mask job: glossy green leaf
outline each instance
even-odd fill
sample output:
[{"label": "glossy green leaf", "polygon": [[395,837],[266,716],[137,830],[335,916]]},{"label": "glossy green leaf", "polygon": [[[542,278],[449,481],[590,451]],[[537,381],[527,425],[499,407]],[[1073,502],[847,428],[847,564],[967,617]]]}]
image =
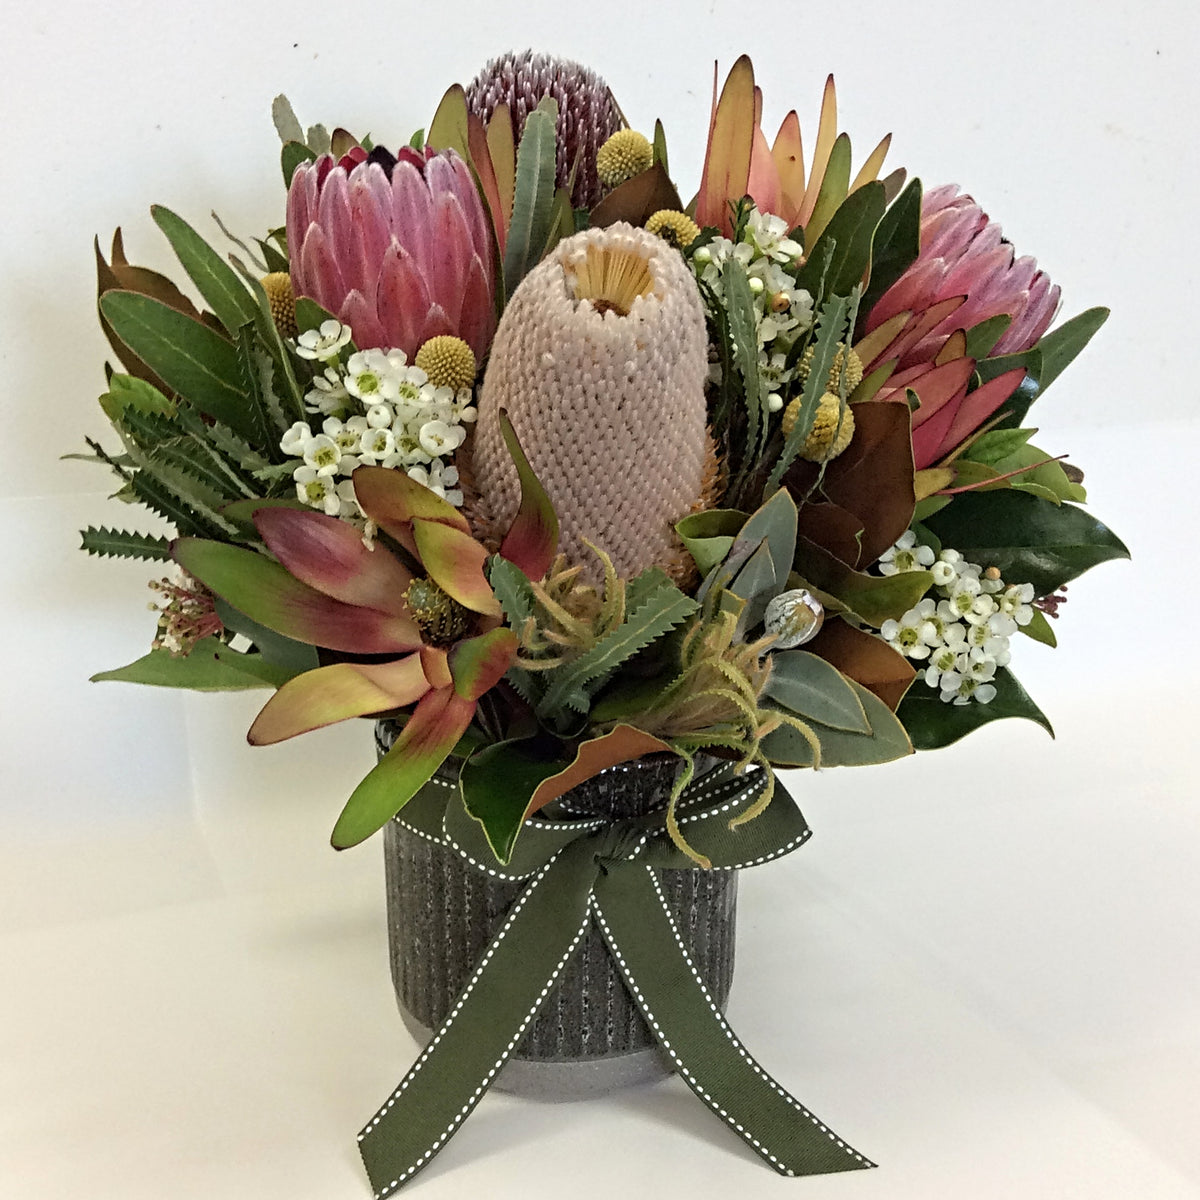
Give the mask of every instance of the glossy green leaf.
[{"label": "glossy green leaf", "polygon": [[982,385],[1017,367],[1025,368],[1026,376],[993,417],[1002,428],[1017,428],[1023,423],[1030,407],[1042,390],[1039,380],[1043,367],[1041,352],[1035,347],[1025,352],[979,361],[976,366],[976,372]]},{"label": "glossy green leaf", "polygon": [[99,673],[91,677],[91,681],[116,681],[202,691],[239,690],[280,686],[292,677],[293,672],[267,662],[262,655],[235,652],[214,636],[198,640],[187,655],[176,656],[164,649],[154,650],[124,667]]},{"label": "glossy green leaf", "polygon": [[317,668],[320,664],[318,653],[314,646],[285,636],[258,623],[217,596],[215,603],[216,612],[226,629],[248,638],[264,661],[286,672],[289,677]]},{"label": "glossy green leaf", "polygon": [[232,337],[244,325],[255,321],[258,307],[234,270],[189,224],[165,207],[156,205],[151,208],[153,218],[168,239],[180,262],[206,302]]},{"label": "glossy green leaf", "polygon": [[172,389],[186,398],[203,413],[225,424],[241,435],[252,440],[255,432],[247,411],[238,353],[233,343],[216,332],[152,298],[128,291],[105,292],[100,301],[101,310],[118,337]]},{"label": "glossy green leaf", "polygon": [[1019,451],[1037,430],[1031,429],[1006,429],[993,429],[983,434],[972,442],[962,457],[978,463],[992,465]]},{"label": "glossy green leaf", "polygon": [[557,104],[547,96],[527,118],[518,148],[513,210],[505,248],[503,275],[507,294],[511,295],[517,285],[534,265],[545,244],[554,218]]},{"label": "glossy green leaf", "polygon": [[142,414],[160,415],[170,417],[175,413],[176,405],[149,382],[132,375],[114,373],[108,381],[109,390],[100,396],[99,401],[103,410],[112,422],[116,423],[130,410]]},{"label": "glossy green leaf", "polygon": [[919,680],[911,688],[900,705],[898,713],[908,731],[915,748],[919,750],[937,749],[953,743],[986,723],[1005,718],[1025,718],[1039,724],[1053,737],[1053,730],[1050,722],[1007,668],[1000,668],[992,682],[998,693],[988,704],[972,701],[964,705],[943,702],[938,691]]},{"label": "glossy green leaf", "polygon": [[922,186],[919,179],[913,179],[884,213],[875,232],[871,253],[871,274],[861,303],[860,312],[867,315],[875,303],[915,261],[919,253]]},{"label": "glossy green leaf", "polygon": [[319,156],[301,141],[289,141],[282,146],[281,153],[281,168],[285,185],[289,188],[296,169],[301,163],[313,161]]},{"label": "glossy green leaf", "polygon": [[1051,647],[1057,647],[1057,638],[1053,628],[1045,613],[1039,609],[1034,607],[1032,620],[1026,625],[1018,627],[1018,631],[1033,640]]},{"label": "glossy green leaf", "polygon": [[902,572],[889,576],[875,576],[854,570],[806,539],[801,539],[796,558],[795,569],[806,582],[838,599],[866,622],[878,628],[888,619],[898,619],[924,596],[932,585],[932,575],[927,571]]},{"label": "glossy green leaf", "polygon": [[1079,314],[1043,336],[1036,346],[1042,357],[1042,367],[1039,377],[1040,389],[1043,393],[1050,385],[1086,346],[1108,318],[1110,309],[1096,306]]},{"label": "glossy green leaf", "polygon": [[834,242],[834,248],[825,269],[824,292],[826,296],[845,295],[862,282],[870,264],[873,242],[885,210],[883,183],[875,181],[865,185],[846,197],[831,218],[797,277],[797,286],[816,296],[820,290],[821,279],[813,276],[824,256],[824,242]]},{"label": "glossy green leaf", "polygon": [[1112,559],[1129,557],[1128,549],[1114,533],[1088,513],[1070,504],[1056,505],[1014,490],[967,493],[957,496],[949,506],[925,521],[943,542],[984,568],[995,566],[1008,584],[1032,583],[1038,596],[1048,595],[1092,567]]},{"label": "glossy green leaf", "polygon": [[775,652],[771,657],[772,670],[764,695],[788,710],[810,721],[817,721],[832,728],[854,733],[869,734],[871,730],[863,705],[852,683],[828,662],[805,650],[795,649]]}]

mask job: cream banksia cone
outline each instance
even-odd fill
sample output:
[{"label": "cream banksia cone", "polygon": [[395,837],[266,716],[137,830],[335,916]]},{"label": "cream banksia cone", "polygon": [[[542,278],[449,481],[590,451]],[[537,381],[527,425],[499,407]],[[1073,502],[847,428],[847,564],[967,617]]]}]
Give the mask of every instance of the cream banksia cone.
[{"label": "cream banksia cone", "polygon": [[593,574],[598,569],[584,539],[609,554],[621,578],[631,578],[654,564],[685,578],[690,560],[672,528],[681,517],[713,503],[716,485],[715,448],[706,426],[707,339],[703,307],[695,281],[679,253],[660,238],[622,222],[567,238],[524,279],[509,301],[496,334],[482,388],[470,472],[475,495],[471,507],[479,537],[490,542],[516,513],[521,491],[497,416],[506,409],[523,448],[558,512],[561,552]]}]

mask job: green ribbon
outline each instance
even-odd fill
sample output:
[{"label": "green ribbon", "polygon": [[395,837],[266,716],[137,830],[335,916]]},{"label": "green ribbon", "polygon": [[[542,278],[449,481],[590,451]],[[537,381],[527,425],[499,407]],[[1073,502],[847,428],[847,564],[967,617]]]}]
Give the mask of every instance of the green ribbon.
[{"label": "green ribbon", "polygon": [[[480,825],[465,812],[457,786],[435,778],[405,809],[400,822],[420,836],[450,846],[476,868],[501,878],[527,881],[457,1001],[396,1090],[358,1136],[360,1151],[377,1199],[391,1195],[433,1159],[483,1097],[545,1003],[592,922],[596,922],[630,992],[663,1051],[695,1094],[777,1171],[790,1177],[873,1167],[797,1101],[754,1061],[730,1028],[692,961],[659,884],[658,870],[695,868],[666,835],[663,811],[628,820],[571,819],[527,821],[509,865],[495,863]],[[786,855],[807,840],[811,832],[790,795],[777,783],[773,800],[761,816],[732,830],[729,822],[753,803],[766,781],[761,774],[736,775],[723,763],[688,786],[676,809],[686,840],[719,870],[743,869]]]}]

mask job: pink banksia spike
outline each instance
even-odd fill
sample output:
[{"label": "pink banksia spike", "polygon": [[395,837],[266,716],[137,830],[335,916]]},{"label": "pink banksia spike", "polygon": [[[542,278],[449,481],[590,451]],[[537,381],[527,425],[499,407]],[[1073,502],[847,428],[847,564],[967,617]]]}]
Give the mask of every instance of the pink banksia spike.
[{"label": "pink banksia spike", "polygon": [[619,111],[606,82],[592,71],[575,62],[527,50],[520,53],[508,53],[490,61],[466,89],[469,110],[486,124],[500,104],[507,106],[512,116],[515,138],[518,143],[527,117],[544,97],[554,98],[558,106],[556,176],[557,186],[567,187],[573,176],[572,201],[576,207],[592,207],[599,201],[605,190],[597,174],[596,159],[601,146],[623,125]]},{"label": "pink banksia spike", "polygon": [[358,348],[400,349],[411,359],[422,344],[437,335],[453,335],[467,342],[478,361],[486,354],[495,325],[493,233],[468,165],[453,151],[419,152],[405,146],[395,157],[379,147],[367,154],[360,146],[336,161],[328,154],[296,168],[289,191],[286,222],[294,295],[310,297],[351,327]]},{"label": "pink banksia spike", "polygon": [[590,573],[596,562],[586,542],[605,550],[624,579],[656,564],[678,575],[688,557],[672,528],[685,514],[710,505],[715,477],[715,450],[706,426],[707,343],[704,312],[695,280],[679,253],[661,238],[621,222],[567,238],[525,278],[511,297],[498,329],[481,392],[470,470],[474,493],[467,502],[476,532],[492,545],[517,511],[522,483],[505,438],[505,414],[558,516],[561,552]]}]

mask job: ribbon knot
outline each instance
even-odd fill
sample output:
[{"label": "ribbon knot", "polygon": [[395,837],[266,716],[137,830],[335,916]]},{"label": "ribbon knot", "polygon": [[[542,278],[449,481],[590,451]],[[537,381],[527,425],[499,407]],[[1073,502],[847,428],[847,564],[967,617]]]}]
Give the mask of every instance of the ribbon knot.
[{"label": "ribbon knot", "polygon": [[[509,864],[497,872],[480,825],[466,814],[458,791],[431,783],[404,809],[402,823],[423,836],[446,844],[479,869],[527,882],[453,1007],[396,1090],[359,1135],[360,1150],[377,1198],[389,1197],[433,1158],[482,1098],[544,1004],[593,921],[598,926],[634,1000],[661,1047],[692,1091],[781,1174],[798,1176],[873,1166],[781,1087],[744,1049],[706,988],[672,916],[657,875],[660,869],[695,869],[666,835],[664,811],[622,820],[528,820]],[[737,775],[724,763],[691,783],[678,800],[677,815],[690,843],[718,869],[745,869],[785,855],[806,841],[811,832],[789,794],[777,782],[772,802],[761,816],[731,832],[730,821],[754,802],[765,783],[761,773]]]}]

